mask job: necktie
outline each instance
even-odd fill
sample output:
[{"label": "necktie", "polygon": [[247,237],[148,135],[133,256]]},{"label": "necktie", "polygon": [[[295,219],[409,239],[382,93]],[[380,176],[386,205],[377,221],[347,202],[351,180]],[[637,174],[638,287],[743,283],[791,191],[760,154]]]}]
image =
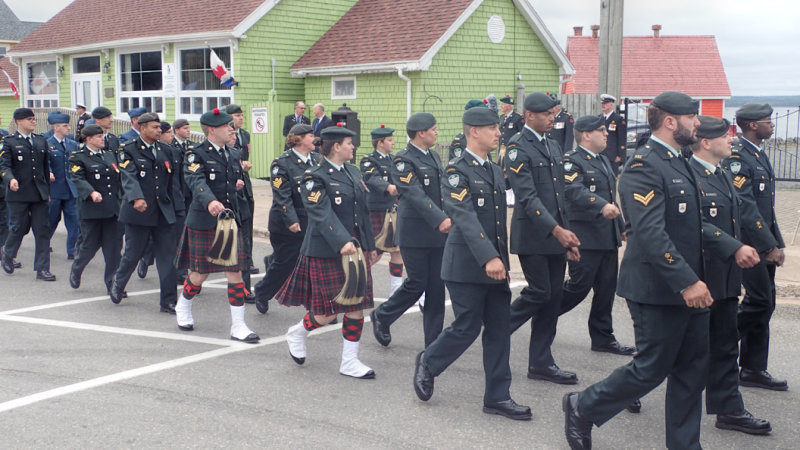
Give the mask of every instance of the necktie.
[{"label": "necktie", "polygon": [[156,160],[157,158],[157,153],[155,147],[151,145],[150,147],[149,145],[149,149],[153,155]]},{"label": "necktie", "polygon": [[107,135],[105,135],[104,138],[104,145],[103,149],[106,150],[110,149],[109,148],[108,146],[109,144],[109,140]]},{"label": "necktie", "polygon": [[182,144],[182,148],[184,153],[186,152],[188,147],[186,142],[185,140]]},{"label": "necktie", "polygon": [[296,124],[301,124],[301,118],[300,116],[296,116]]},{"label": "necktie", "polygon": [[220,147],[219,152],[220,155],[224,162],[227,164],[228,161],[227,158],[225,150],[225,147]]},{"label": "necktie", "polygon": [[545,148],[549,157],[552,159],[552,155],[549,148],[547,144],[547,140],[546,138],[542,138],[540,141]]},{"label": "necktie", "polygon": [[355,182],[344,166],[340,169],[347,177],[353,185],[354,186],[355,186]]},{"label": "necktie", "polygon": [[726,178],[719,167],[717,167],[714,172],[714,174],[720,184],[725,187],[726,193],[730,196],[731,196],[731,192],[728,185]]},{"label": "necktie", "polygon": [[607,167],[606,158],[601,154],[600,154],[595,157],[600,161],[603,170],[606,175],[610,175]]},{"label": "necktie", "polygon": [[67,149],[66,151],[66,147],[63,139],[61,142],[60,140],[60,144],[66,156]]},{"label": "necktie", "polygon": [[319,119],[315,119],[314,122],[313,130],[314,134],[317,134],[318,127],[319,123]]},{"label": "necktie", "polygon": [[33,142],[31,137],[29,135],[26,139],[30,146],[33,148]]},{"label": "necktie", "polygon": [[493,167],[492,169],[491,164],[488,160],[483,163],[483,167],[487,172],[492,183],[494,183]]}]

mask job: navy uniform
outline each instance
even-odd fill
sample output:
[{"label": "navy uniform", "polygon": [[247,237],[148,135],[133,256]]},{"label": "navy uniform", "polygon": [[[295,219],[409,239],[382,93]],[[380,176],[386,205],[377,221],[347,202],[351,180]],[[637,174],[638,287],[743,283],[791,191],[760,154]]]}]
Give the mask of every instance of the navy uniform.
[{"label": "navy uniform", "polygon": [[[118,269],[115,275],[110,295],[113,303],[119,303],[130,277],[144,253],[149,240],[152,239],[160,285],[160,307],[167,312],[174,309],[176,301],[176,271],[172,262],[175,254],[174,225],[176,221],[175,204],[172,197],[173,192],[171,151],[159,140],[150,145],[144,142],[140,136],[135,139],[123,145],[118,154],[119,166],[121,170],[122,196],[123,200],[120,212],[119,221],[125,225],[125,249]],[[159,120],[156,113],[147,113],[139,116],[140,123],[145,124]],[[136,199],[144,199],[147,205],[145,211],[139,213],[133,206]]]},{"label": "navy uniform", "polygon": [[[54,177],[50,184],[49,218],[50,234],[51,240],[63,213],[64,220],[67,231],[66,247],[68,259],[73,259],[76,252],[76,244],[81,233],[79,224],[76,198],[77,191],[69,175],[69,158],[72,153],[78,151],[78,143],[74,140],[66,137],[61,141],[54,135],[47,139],[49,147],[49,156],[50,170]],[[50,125],[61,124],[68,124],[70,120],[69,114],[58,113],[47,117]]]},{"label": "navy uniform", "polygon": [[[135,140],[140,136],[140,132],[132,126],[129,130],[119,135],[120,144],[124,145],[128,142]],[[132,123],[133,119],[135,119],[148,112],[146,107],[131,108],[127,113]]]},{"label": "navy uniform", "polygon": [[[604,116],[606,128],[608,132],[607,146],[602,153],[610,162],[615,174],[619,174],[619,167],[625,163],[626,157],[627,131],[626,124],[624,118],[614,110],[608,116]],[[604,94],[601,97],[601,102],[605,103],[609,102],[616,103],[616,99],[612,96]],[[615,161],[617,157],[621,158],[620,162]]]},{"label": "navy uniform", "polygon": [[87,121],[91,119],[91,115],[86,112],[86,106],[78,104],[76,106],[76,110],[81,108],[85,111],[79,115],[76,120],[75,133],[76,139],[79,143],[83,143],[83,138],[82,131],[85,126]]},{"label": "navy uniform", "polygon": [[[738,320],[739,334],[741,339],[739,364],[742,370],[741,381],[743,385],[779,390],[789,389],[786,381],[774,379],[767,372],[769,349],[769,323],[775,308],[775,275],[777,266],[763,259],[757,266],[743,271],[743,281],[745,295],[739,307]],[[757,212],[750,217],[742,217],[742,242],[752,246],[763,255],[776,248],[782,250],[785,246],[775,212],[775,175],[767,153],[753,143],[742,137],[725,164],[733,176],[733,182],[742,201]],[[737,111],[737,121],[752,121],[769,120],[773,110],[768,104],[746,104]]]},{"label": "navy uniform", "polygon": [[[567,213],[571,229],[577,236],[581,243],[580,249],[581,257],[579,261],[569,261],[569,280],[564,283],[560,314],[570,311],[582,301],[592,289],[593,295],[588,324],[592,350],[632,356],[635,348],[620,345],[613,334],[612,313],[617,282],[618,249],[621,245],[624,226],[621,215],[609,220],[602,216],[602,209],[609,204],[616,205],[616,178],[608,161],[602,154],[597,154],[579,145],[577,149],[566,153],[563,159]],[[602,116],[583,116],[575,123],[576,132],[605,130]]]},{"label": "navy uniform", "polygon": [[[688,307],[681,293],[705,277],[704,252],[712,252],[722,258],[730,257],[743,245],[705,221],[701,213],[701,193],[689,164],[678,152],[654,136],[628,162],[620,179],[620,196],[626,223],[627,244],[620,271],[618,294],[627,299],[636,335],[637,353],[632,362],[615,370],[610,376],[580,392],[564,395],[563,408],[566,414],[566,435],[572,448],[591,448],[591,424],[600,426],[667,379],[666,408],[666,448],[699,449],[700,422],[702,413],[701,398],[708,368],[708,341],[709,309]],[[699,104],[683,93],[666,91],[655,98],[651,104],[673,115],[695,117]]]},{"label": "navy uniform", "polygon": [[575,144],[573,131],[574,125],[574,119],[570,113],[563,109],[562,108],[555,117],[552,129],[546,133],[548,138],[555,140],[560,146],[565,154],[566,153],[573,149]]},{"label": "navy uniform", "polygon": [[[2,267],[9,274],[14,272],[14,261],[23,237],[31,228],[35,238],[35,246],[34,269],[37,273],[37,279],[48,281],[55,281],[55,276],[50,273],[48,201],[50,195],[48,146],[45,137],[34,133],[24,136],[18,130],[13,134],[5,137],[0,155],[0,177],[6,189],[5,198],[10,218],[10,230],[2,250]],[[30,108],[18,108],[14,113],[14,120],[21,120],[36,116]],[[12,191],[8,186],[12,179],[17,180],[19,187],[17,191]]]},{"label": "navy uniform", "polygon": [[[449,163],[446,172],[447,181],[443,183],[444,209],[452,217],[453,225],[446,241],[441,276],[445,280],[452,300],[455,317],[453,324],[441,333],[417,358],[414,382],[416,392],[421,400],[427,401],[433,393],[433,378],[439,375],[466,351],[483,330],[483,360],[486,383],[484,397],[484,412],[502,415],[512,419],[529,420],[531,416],[530,408],[516,404],[510,397],[511,371],[509,363],[510,339],[508,332],[511,291],[508,282],[509,258],[503,173],[500,167],[465,149],[465,154]],[[499,141],[498,116],[490,110],[475,108],[464,112],[463,123],[475,126],[493,126]],[[497,259],[502,262],[506,276],[498,280],[487,275],[486,264]]]},{"label": "navy uniform", "polygon": [[[504,160],[505,171],[515,195],[516,201],[511,227],[511,253],[518,255],[528,285],[511,305],[511,322],[510,329],[512,333],[532,318],[528,368],[528,377],[568,384],[577,383],[577,377],[574,373],[560,370],[555,363],[550,348],[555,336],[566,266],[566,250],[552,233],[556,225],[568,229],[564,190],[564,179],[561,148],[554,140],[539,135],[527,125],[511,139]],[[532,93],[525,98],[525,109],[534,112],[545,112],[554,107],[558,102],[544,93]]]},{"label": "navy uniform", "polygon": [[[77,201],[82,235],[70,273],[70,285],[75,289],[79,288],[82,272],[95,255],[98,249],[102,248],[105,265],[104,270],[104,281],[106,289],[110,292],[114,274],[119,265],[122,245],[122,228],[118,221],[121,199],[121,188],[120,171],[115,153],[98,149],[94,151],[85,144],[80,150],[70,155],[69,164],[70,177],[77,190]],[[99,126],[91,124],[84,127],[83,132],[84,138],[104,133]],[[102,196],[101,202],[94,202],[90,196],[95,191]]]},{"label": "navy uniform", "polygon": [[[443,251],[446,235],[437,228],[448,217],[442,208],[441,183],[444,171],[438,154],[432,150],[423,150],[409,143],[407,148],[397,153],[393,161],[391,176],[397,183],[399,198],[397,215],[396,238],[407,272],[407,278],[389,299],[371,313],[374,334],[379,343],[385,346],[391,341],[389,327],[425,293],[425,307],[423,311],[424,339],[426,346],[436,338],[443,328],[445,287],[440,275]],[[407,129],[412,132],[429,130],[437,123],[431,113],[418,113],[411,116],[407,123]]]}]

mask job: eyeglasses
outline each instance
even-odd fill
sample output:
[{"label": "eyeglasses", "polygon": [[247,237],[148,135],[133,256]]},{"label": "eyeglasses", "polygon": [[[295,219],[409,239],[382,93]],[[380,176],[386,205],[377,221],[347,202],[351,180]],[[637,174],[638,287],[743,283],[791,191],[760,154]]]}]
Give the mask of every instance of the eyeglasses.
[{"label": "eyeglasses", "polygon": [[754,121],[757,123],[764,123],[771,124],[773,123],[772,119],[766,119],[768,120],[764,120]]}]

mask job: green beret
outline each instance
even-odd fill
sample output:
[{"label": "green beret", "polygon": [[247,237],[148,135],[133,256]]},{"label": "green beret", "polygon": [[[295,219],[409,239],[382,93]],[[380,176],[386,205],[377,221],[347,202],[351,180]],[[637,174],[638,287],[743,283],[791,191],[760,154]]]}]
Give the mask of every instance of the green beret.
[{"label": "green beret", "polygon": [[392,135],[395,130],[392,128],[388,128],[382,123],[381,126],[371,131],[371,139],[382,139]]},{"label": "green beret", "polygon": [[423,131],[427,130],[431,128],[436,124],[436,120],[434,116],[430,113],[424,112],[414,114],[408,119],[406,127],[408,131]]},{"label": "green beret", "polygon": [[332,126],[323,129],[320,133],[320,138],[323,140],[329,139],[334,140],[341,138],[350,137],[355,137],[356,133],[342,126]]},{"label": "green beret", "polygon": [[524,109],[533,112],[546,112],[560,103],[543,92],[535,92],[526,96],[524,102]]},{"label": "green beret", "polygon": [[698,117],[700,124],[696,129],[696,136],[699,138],[706,138],[711,139],[726,135],[729,131],[730,127],[730,122],[725,119],[721,119],[716,117],[703,115]]},{"label": "green beret", "polygon": [[232,114],[241,113],[243,112],[239,104],[230,104],[224,107],[225,112],[232,115]]},{"label": "green beret", "polygon": [[508,94],[506,96],[499,99],[500,102],[513,105],[514,103],[514,101],[512,97]]},{"label": "green beret", "polygon": [[676,91],[664,91],[652,100],[652,104],[668,113],[680,115],[686,115],[697,114],[699,109],[699,102],[686,94]]},{"label": "green beret", "polygon": [[475,99],[473,99],[468,101],[465,105],[464,109],[465,111],[471,108],[478,107],[487,107],[487,106],[483,101]]},{"label": "green beret", "polygon": [[582,132],[586,131],[589,132],[597,130],[605,125],[605,121],[602,115],[587,115],[579,118],[574,122],[573,127],[576,131]]},{"label": "green beret", "polygon": [[217,108],[213,108],[215,109],[206,112],[201,115],[200,124],[212,127],[217,127],[221,126],[226,125],[232,121],[233,119],[231,115]]},{"label": "green beret", "polygon": [[495,125],[499,123],[499,118],[497,113],[488,108],[470,108],[464,112],[461,123],[472,126],[484,126]]},{"label": "green beret", "polygon": [[21,120],[25,119],[29,117],[35,117],[35,115],[31,108],[17,108],[13,113],[13,119],[16,120]]},{"label": "green beret", "polygon": [[160,119],[157,113],[151,113],[147,112],[142,114],[138,116],[138,124],[142,124],[155,121],[160,123]]},{"label": "green beret", "polygon": [[100,134],[103,134],[103,130],[100,126],[93,124],[89,124],[91,125],[87,125],[82,129],[81,134],[85,137],[92,136]]},{"label": "green beret", "polygon": [[292,126],[289,132],[290,133],[296,135],[300,135],[309,133],[313,133],[313,127],[309,125],[305,124],[297,124],[293,126]]},{"label": "green beret", "polygon": [[173,129],[175,129],[180,128],[184,126],[189,125],[189,121],[188,120],[183,118],[179,118],[174,121],[172,125]]},{"label": "green beret", "polygon": [[736,112],[736,118],[746,120],[757,120],[772,116],[773,108],[767,103],[762,104],[752,103],[748,103],[739,108]]},{"label": "green beret", "polygon": [[113,114],[109,108],[103,106],[99,106],[95,108],[94,108],[91,114],[94,119],[102,119],[108,117],[109,117]]}]

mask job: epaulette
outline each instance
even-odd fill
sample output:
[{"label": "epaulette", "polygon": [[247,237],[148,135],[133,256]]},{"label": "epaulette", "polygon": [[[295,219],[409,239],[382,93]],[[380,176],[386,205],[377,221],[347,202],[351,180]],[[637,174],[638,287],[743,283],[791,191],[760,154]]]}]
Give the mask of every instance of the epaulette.
[{"label": "epaulette", "polygon": [[577,153],[578,152],[574,149],[567,152],[563,155],[566,158],[571,157]]}]

